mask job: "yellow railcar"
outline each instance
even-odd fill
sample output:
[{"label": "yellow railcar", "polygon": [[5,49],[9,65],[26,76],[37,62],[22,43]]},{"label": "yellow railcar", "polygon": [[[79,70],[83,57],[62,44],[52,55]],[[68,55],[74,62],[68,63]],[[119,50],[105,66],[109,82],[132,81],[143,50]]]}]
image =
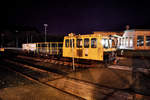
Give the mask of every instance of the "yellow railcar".
[{"label": "yellow railcar", "polygon": [[109,38],[111,37],[106,36],[102,36],[98,34],[81,35],[75,35],[72,33],[70,34],[69,35],[64,37],[63,48],[63,57],[72,57],[82,59],[87,59],[91,60],[104,61],[104,60],[109,59],[110,61],[110,57],[112,60],[114,56],[114,52],[116,51],[115,45],[113,39]]},{"label": "yellow railcar", "polygon": [[6,50],[4,48],[0,48],[0,52],[4,52]]}]

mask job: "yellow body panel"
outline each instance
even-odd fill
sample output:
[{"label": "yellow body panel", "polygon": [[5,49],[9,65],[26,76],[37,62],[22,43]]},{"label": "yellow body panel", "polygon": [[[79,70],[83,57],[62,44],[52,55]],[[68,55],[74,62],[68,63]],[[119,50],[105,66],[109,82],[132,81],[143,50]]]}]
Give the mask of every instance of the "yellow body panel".
[{"label": "yellow body panel", "polygon": [[[76,58],[85,59],[96,60],[103,61],[104,52],[116,51],[114,50],[117,50],[113,48],[105,49],[104,49],[102,44],[101,42],[102,38],[105,39],[105,38],[108,39],[108,37],[104,37],[100,35],[94,34],[90,34],[92,35],[80,35],[70,36],[66,36],[64,37],[63,48],[63,57],[72,57]],[[84,48],[84,39],[89,39],[89,46],[88,48]],[[77,39],[82,39],[82,47],[80,48],[77,47]],[[91,40],[93,39],[96,39],[96,48],[92,48],[91,44]],[[74,39],[74,47],[71,47],[70,44],[70,40],[71,40]],[[66,47],[65,41],[68,40],[69,40],[69,47]]]}]

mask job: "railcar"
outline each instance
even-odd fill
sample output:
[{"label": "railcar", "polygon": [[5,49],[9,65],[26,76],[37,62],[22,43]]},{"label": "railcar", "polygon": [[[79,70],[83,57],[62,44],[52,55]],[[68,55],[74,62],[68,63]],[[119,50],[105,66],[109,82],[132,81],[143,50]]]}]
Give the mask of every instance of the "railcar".
[{"label": "railcar", "polygon": [[114,40],[107,36],[103,36],[99,34],[80,35],[75,35],[72,33],[70,34],[69,35],[64,37],[63,48],[63,57],[69,57],[73,58],[72,57],[80,59],[84,59],[95,60],[100,61],[111,60],[115,59],[115,54],[116,50],[114,42]]},{"label": "railcar", "polygon": [[0,52],[4,52],[6,50],[4,48],[0,48]]},{"label": "railcar", "polygon": [[128,30],[124,31],[124,32],[123,36],[118,38],[118,42],[117,46],[118,50],[118,55],[129,56],[150,56],[150,30],[141,30],[136,29],[132,30]]},{"label": "railcar", "polygon": [[33,53],[39,55],[45,56],[54,55],[61,55],[62,53],[62,44],[64,43],[60,42],[41,42],[37,43],[31,43],[23,44],[22,47],[24,51],[28,51],[28,53]]},{"label": "railcar", "polygon": [[5,48],[0,48],[0,57],[4,54]]},{"label": "railcar", "polygon": [[22,49],[25,51],[35,51],[36,49],[36,43],[28,43],[26,44],[22,44]]},{"label": "railcar", "polygon": [[47,55],[51,56],[49,55],[54,55],[61,56],[62,54],[62,49],[63,43],[61,42],[39,42],[41,43],[36,43],[36,53],[39,54],[43,54],[49,56]]}]

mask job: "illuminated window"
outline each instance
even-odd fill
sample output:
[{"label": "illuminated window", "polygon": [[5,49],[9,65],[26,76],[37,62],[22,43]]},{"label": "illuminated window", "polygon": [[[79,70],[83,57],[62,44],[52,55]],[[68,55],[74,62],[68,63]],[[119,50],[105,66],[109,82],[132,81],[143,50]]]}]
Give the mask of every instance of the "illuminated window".
[{"label": "illuminated window", "polygon": [[122,46],[124,46],[124,38],[122,38]]},{"label": "illuminated window", "polygon": [[77,48],[82,48],[83,42],[82,44],[82,39],[77,39]]},{"label": "illuminated window", "polygon": [[144,46],[144,36],[137,36],[137,46]]},{"label": "illuminated window", "polygon": [[92,38],[91,41],[91,48],[96,48],[97,46],[97,39],[96,38]]},{"label": "illuminated window", "polygon": [[133,38],[131,37],[129,37],[129,47],[133,47]]},{"label": "illuminated window", "polygon": [[70,47],[72,47],[72,40],[73,40],[73,48],[74,46],[74,39],[71,39],[70,40]]},{"label": "illuminated window", "polygon": [[84,40],[84,48],[89,48],[89,40],[90,39],[86,38]]},{"label": "illuminated window", "polygon": [[121,46],[121,38],[119,38],[118,42],[118,46]]},{"label": "illuminated window", "polygon": [[106,39],[102,39],[102,42],[101,40],[103,47],[104,48],[108,48],[109,47],[108,40]]},{"label": "illuminated window", "polygon": [[69,39],[66,39],[65,42],[65,47],[69,47]]},{"label": "illuminated window", "polygon": [[128,37],[126,37],[125,42],[126,47],[128,47]]},{"label": "illuminated window", "polygon": [[109,39],[109,47],[111,48],[115,48],[115,40]]},{"label": "illuminated window", "polygon": [[150,46],[150,36],[146,36],[146,46]]},{"label": "illuminated window", "polygon": [[115,42],[115,40],[112,40],[111,44],[111,48],[115,48],[116,47]]}]

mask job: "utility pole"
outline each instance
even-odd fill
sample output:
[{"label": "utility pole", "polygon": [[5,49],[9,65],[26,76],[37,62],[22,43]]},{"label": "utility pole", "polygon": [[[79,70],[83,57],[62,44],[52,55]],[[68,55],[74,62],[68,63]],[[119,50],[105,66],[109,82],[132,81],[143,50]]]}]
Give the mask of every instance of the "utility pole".
[{"label": "utility pole", "polygon": [[26,32],[27,41],[27,45],[28,43],[28,34]]},{"label": "utility pole", "polygon": [[16,30],[16,48],[18,48],[18,35],[17,37],[18,33],[18,30]]},{"label": "utility pole", "polygon": [[47,42],[47,35],[46,37],[47,33],[47,28],[48,24],[44,24],[45,30],[45,42]]},{"label": "utility pole", "polygon": [[16,37],[16,48],[18,48],[18,37]]},{"label": "utility pole", "polygon": [[31,44],[32,42],[32,33],[31,35]]},{"label": "utility pole", "polygon": [[74,61],[74,44],[73,37],[73,33],[70,33],[72,44],[72,59],[73,67],[72,65],[73,69],[74,70],[75,70]]}]

